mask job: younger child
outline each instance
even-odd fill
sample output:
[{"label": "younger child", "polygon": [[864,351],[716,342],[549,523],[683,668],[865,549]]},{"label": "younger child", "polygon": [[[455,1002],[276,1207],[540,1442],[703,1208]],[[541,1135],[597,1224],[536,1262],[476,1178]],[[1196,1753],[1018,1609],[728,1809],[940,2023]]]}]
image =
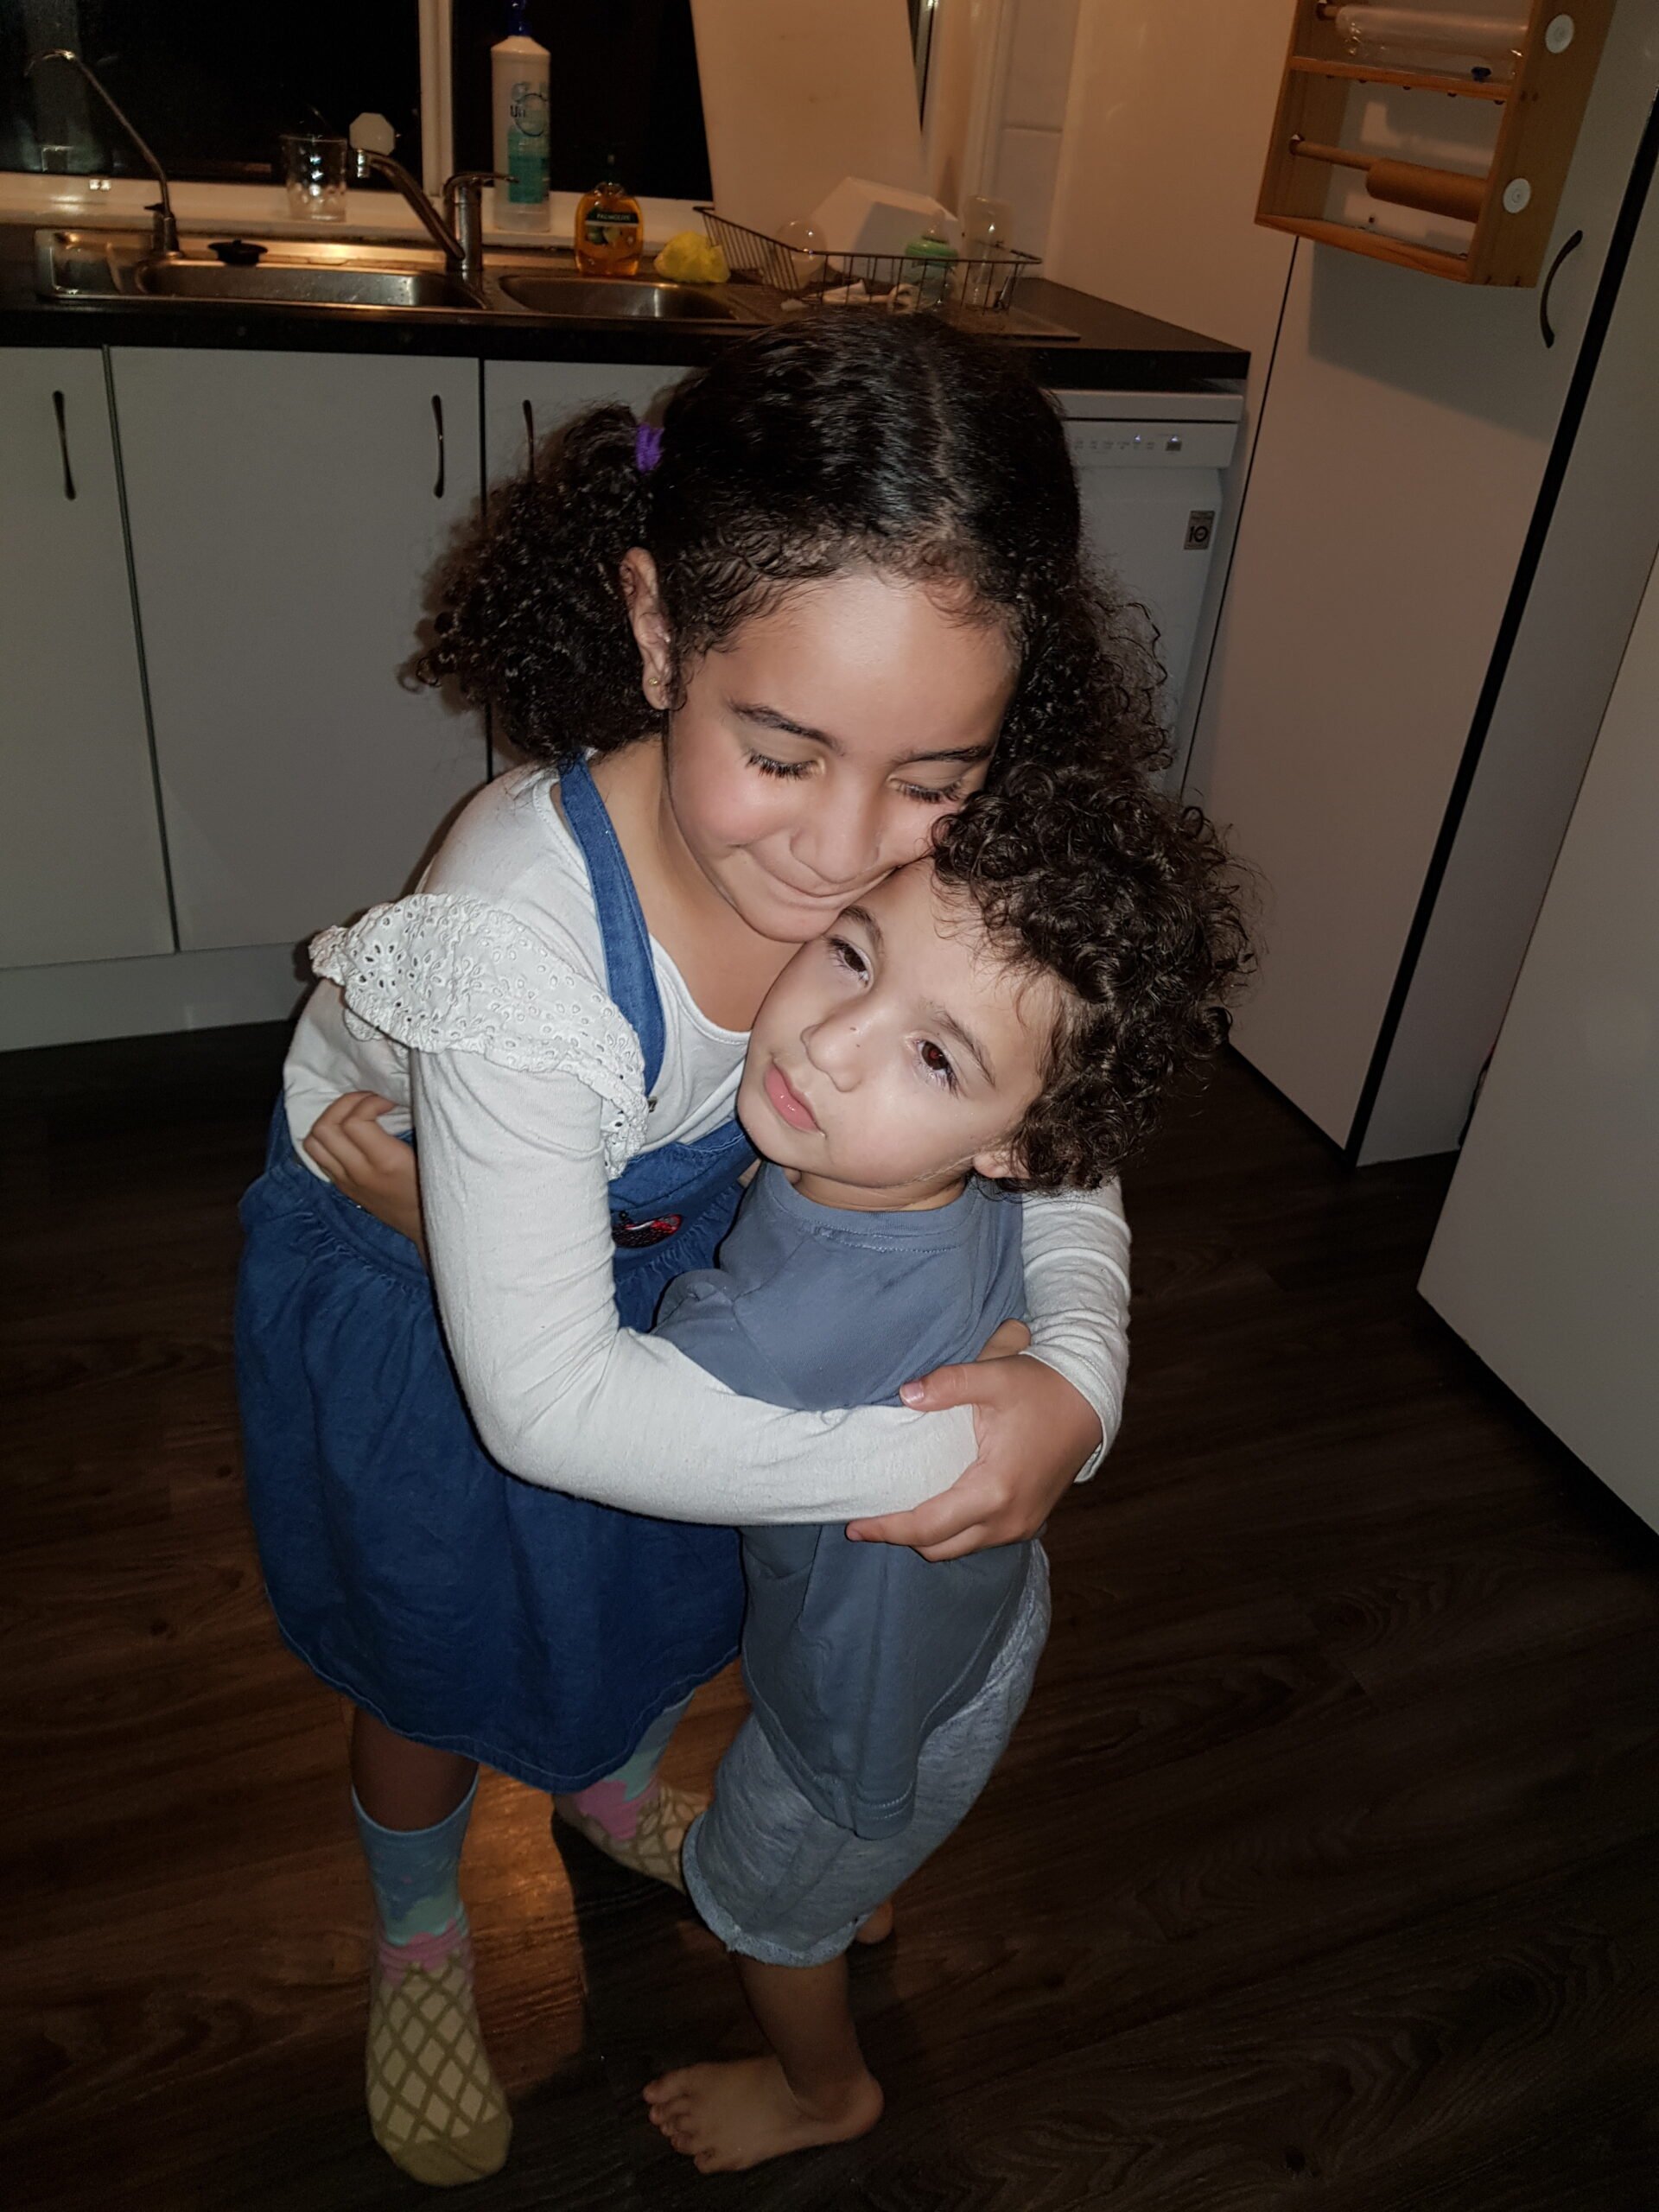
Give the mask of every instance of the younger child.
[{"label": "younger child", "polygon": [[[828,935],[803,947],[764,1000],[753,1030],[737,1111],[764,1161],[713,1268],[682,1275],[666,1294],[657,1332],[741,1394],[798,1409],[893,1402],[917,1370],[966,1358],[1023,1306],[1020,1205],[1005,1188],[1097,1187],[1150,1125],[1161,1092],[1222,1033],[1224,1000],[1245,964],[1242,933],[1214,833],[1132,780],[1021,767],[944,826],[935,859],[914,861],[846,909]],[[856,1544],[834,1524],[746,1529],[741,1543],[748,1600],[742,1654],[753,1710],[720,1767],[713,1803],[688,1832],[682,1859],[687,1890],[709,1927],[731,1948],[771,2056],[671,2071],[645,2090],[655,2124],[704,2171],[741,2169],[798,2147],[862,2134],[883,2108],[853,2031],[843,1955],[856,1936],[885,1933],[887,1897],[959,1824],[989,1777],[1025,1705],[1048,1627],[1047,1563],[1035,1539],[936,1564],[899,1547]]]}]

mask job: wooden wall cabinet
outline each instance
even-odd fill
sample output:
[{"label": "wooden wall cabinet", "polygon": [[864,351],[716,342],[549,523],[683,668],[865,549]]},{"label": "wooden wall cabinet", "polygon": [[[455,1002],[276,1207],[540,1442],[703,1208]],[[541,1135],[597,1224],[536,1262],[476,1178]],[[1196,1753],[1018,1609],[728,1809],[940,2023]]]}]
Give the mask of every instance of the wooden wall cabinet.
[{"label": "wooden wall cabinet", "polygon": [[[1351,59],[1336,18],[1364,20],[1367,6],[1339,9],[1332,0],[1297,0],[1288,54],[1255,218],[1260,224],[1469,284],[1529,287],[1537,283],[1615,0],[1530,0],[1520,59],[1512,79],[1389,66],[1387,60]],[[1389,234],[1384,216],[1405,209],[1439,219],[1429,237]],[[1333,176],[1356,184],[1343,206],[1333,210]],[[1387,13],[1435,16],[1433,4]],[[1452,128],[1446,103],[1466,110]],[[1448,166],[1448,141],[1458,160]]]}]

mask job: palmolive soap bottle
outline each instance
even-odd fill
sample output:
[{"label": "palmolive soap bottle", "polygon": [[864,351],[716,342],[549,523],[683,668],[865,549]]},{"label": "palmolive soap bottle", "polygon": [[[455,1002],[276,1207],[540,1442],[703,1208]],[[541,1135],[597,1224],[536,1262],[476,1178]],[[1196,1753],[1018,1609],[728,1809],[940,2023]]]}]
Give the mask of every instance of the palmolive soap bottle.
[{"label": "palmolive soap bottle", "polygon": [[579,201],[575,224],[574,247],[577,266],[586,274],[627,277],[637,273],[644,243],[644,217],[639,204],[616,179],[617,162],[614,155],[607,155],[604,164],[601,181]]},{"label": "palmolive soap bottle", "polygon": [[544,229],[549,222],[549,51],[529,35],[525,25],[526,0],[510,0],[509,35],[491,48],[495,169],[506,183],[497,183],[493,201],[494,219],[499,227],[521,230]]}]

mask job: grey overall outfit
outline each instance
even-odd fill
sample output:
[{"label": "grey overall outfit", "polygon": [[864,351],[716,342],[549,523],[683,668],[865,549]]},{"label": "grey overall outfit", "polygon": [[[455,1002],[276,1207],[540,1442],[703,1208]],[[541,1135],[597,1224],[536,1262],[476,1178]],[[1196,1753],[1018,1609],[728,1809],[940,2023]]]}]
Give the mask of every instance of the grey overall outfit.
[{"label": "grey overall outfit", "polygon": [[[844,1951],[861,1922],[931,1854],[965,1815],[1000,1758],[1028,1694],[1048,1625],[1046,1560],[1034,1541],[934,1564],[901,1546],[852,1543],[836,1524],[745,1529],[741,1552],[748,1598],[742,1661],[753,1709],[719,1769],[714,1805],[689,1831],[683,1857],[687,1888],[705,1923],[729,1948],[774,1964],[812,1966]],[[1023,1313],[1020,1201],[973,1184],[947,1207],[877,1214],[831,1209],[803,1198],[778,1167],[763,1166],[713,1267],[679,1277],[665,1295],[657,1331],[740,1394],[800,1410],[896,1402],[899,1384],[938,1365],[973,1358],[1001,1321]]]}]

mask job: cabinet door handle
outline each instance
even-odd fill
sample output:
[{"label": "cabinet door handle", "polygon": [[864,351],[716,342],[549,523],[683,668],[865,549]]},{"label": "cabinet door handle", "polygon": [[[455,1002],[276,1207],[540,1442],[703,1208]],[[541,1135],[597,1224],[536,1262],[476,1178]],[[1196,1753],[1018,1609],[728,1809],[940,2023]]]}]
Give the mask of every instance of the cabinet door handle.
[{"label": "cabinet door handle", "polygon": [[60,390],[54,390],[52,396],[56,424],[63,478],[64,496],[68,500],[73,501],[78,494],[73,474],[67,442],[65,394]]},{"label": "cabinet door handle", "polygon": [[1575,231],[1558,251],[1545,277],[1540,297],[1539,315],[1541,338],[1546,347],[1553,347],[1556,339],[1556,332],[1549,319],[1550,296],[1555,277],[1567,259],[1583,243],[1584,234],[1581,229]]},{"label": "cabinet door handle", "polygon": [[527,444],[527,474],[533,480],[536,474],[536,435],[532,404],[526,398],[522,404]]},{"label": "cabinet door handle", "polygon": [[431,402],[436,442],[436,472],[433,487],[433,497],[442,499],[444,495],[446,480],[445,438],[442,404],[441,395],[434,394]]}]

